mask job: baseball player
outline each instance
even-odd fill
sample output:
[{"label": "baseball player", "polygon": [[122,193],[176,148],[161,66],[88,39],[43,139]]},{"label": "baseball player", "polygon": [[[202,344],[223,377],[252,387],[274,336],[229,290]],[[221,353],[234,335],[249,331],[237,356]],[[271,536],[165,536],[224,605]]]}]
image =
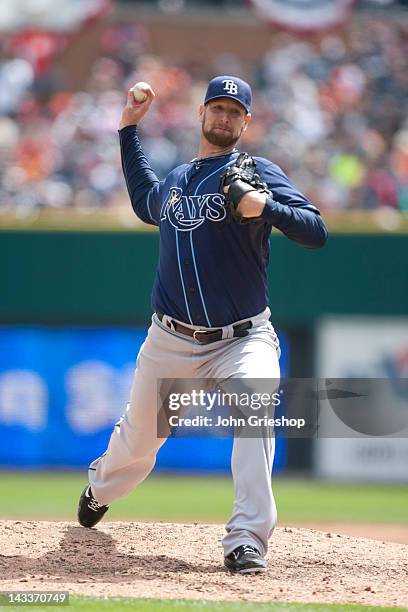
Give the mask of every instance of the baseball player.
[{"label": "baseball player", "polygon": [[[327,230],[318,210],[291,183],[279,167],[266,159],[240,154],[236,147],[242,134],[250,126],[252,94],[249,84],[234,76],[217,76],[210,81],[199,114],[201,133],[198,154],[195,159],[172,170],[161,182],[151,168],[139,141],[138,126],[156,96],[145,83],[146,100],[136,102],[131,89],[121,118],[119,133],[123,170],[133,209],[140,220],[160,228],[160,252],[152,296],[154,313],[147,337],[138,355],[130,400],[124,414],[114,428],[106,452],[91,463],[88,473],[89,481],[80,498],[77,520],[85,527],[92,527],[99,522],[113,501],[130,493],[153,470],[156,454],[166,438],[157,434],[157,379],[279,379],[279,343],[269,318],[267,278],[270,232],[275,227],[292,240],[306,247],[322,247],[327,239]],[[276,523],[277,514],[271,484],[274,444],[274,436],[238,437],[234,438],[231,464],[234,487],[234,504],[223,541],[225,567],[234,572],[249,573],[265,571],[268,542]]]}]

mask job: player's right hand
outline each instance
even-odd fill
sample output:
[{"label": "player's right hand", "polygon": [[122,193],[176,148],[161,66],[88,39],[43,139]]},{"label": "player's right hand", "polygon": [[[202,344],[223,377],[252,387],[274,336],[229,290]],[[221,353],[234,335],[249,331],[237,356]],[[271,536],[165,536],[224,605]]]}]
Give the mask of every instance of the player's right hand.
[{"label": "player's right hand", "polygon": [[149,86],[145,91],[148,97],[142,102],[137,102],[134,97],[132,90],[130,88],[127,95],[127,103],[123,111],[119,125],[119,130],[130,125],[137,125],[148,110],[155,97],[153,89]]}]

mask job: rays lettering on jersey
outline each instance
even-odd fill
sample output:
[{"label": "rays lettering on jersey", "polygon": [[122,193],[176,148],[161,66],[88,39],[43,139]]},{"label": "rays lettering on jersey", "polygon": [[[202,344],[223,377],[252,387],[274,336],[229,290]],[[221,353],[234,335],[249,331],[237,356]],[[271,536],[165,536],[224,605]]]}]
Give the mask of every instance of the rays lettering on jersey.
[{"label": "rays lettering on jersey", "polygon": [[206,221],[219,222],[226,218],[225,197],[220,193],[200,195],[183,195],[182,189],[178,187],[171,187],[169,193],[162,211],[161,221],[167,220],[177,229],[183,231],[190,231],[196,229]]}]

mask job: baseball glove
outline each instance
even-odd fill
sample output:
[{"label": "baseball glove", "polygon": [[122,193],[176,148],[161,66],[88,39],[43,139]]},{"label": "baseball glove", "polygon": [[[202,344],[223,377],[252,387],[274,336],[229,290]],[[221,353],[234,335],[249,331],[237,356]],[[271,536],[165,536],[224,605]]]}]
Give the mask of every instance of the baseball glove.
[{"label": "baseball glove", "polygon": [[[252,219],[242,217],[237,209],[240,202],[244,195],[252,191],[257,191],[268,195],[272,195],[266,183],[262,181],[260,177],[256,172],[256,162],[248,153],[244,152],[239,154],[233,165],[228,167],[221,176],[221,189],[226,199],[228,207],[232,216],[237,222],[242,223],[248,222]],[[224,194],[224,187],[229,186],[228,192]]]}]

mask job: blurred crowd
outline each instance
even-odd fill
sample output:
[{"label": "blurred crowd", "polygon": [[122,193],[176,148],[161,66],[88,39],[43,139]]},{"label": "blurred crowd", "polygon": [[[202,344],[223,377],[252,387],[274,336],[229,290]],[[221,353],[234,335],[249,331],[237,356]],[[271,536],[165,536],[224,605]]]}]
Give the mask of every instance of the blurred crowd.
[{"label": "blurred crowd", "polygon": [[317,41],[300,40],[284,34],[258,63],[251,65],[232,54],[224,54],[211,61],[204,57],[202,63],[171,65],[163,58],[146,54],[148,33],[141,25],[112,25],[104,31],[101,43],[103,53],[93,64],[81,91],[66,91],[64,76],[52,59],[58,55],[58,40],[36,37],[17,44],[6,37],[2,38],[0,57],[0,210],[17,210],[23,213],[38,207],[67,207],[85,209],[123,204],[127,201],[120,161],[117,128],[127,88],[139,80],[150,82],[158,95],[141,126],[144,146],[153,167],[161,179],[173,167],[194,157],[199,137],[198,106],[202,99],[208,79],[217,74],[235,74],[247,79],[254,89],[253,120],[239,148],[277,162],[302,191],[323,210],[370,209],[385,207],[408,212],[408,25],[367,19],[362,25],[353,24],[345,34],[329,33]]}]

